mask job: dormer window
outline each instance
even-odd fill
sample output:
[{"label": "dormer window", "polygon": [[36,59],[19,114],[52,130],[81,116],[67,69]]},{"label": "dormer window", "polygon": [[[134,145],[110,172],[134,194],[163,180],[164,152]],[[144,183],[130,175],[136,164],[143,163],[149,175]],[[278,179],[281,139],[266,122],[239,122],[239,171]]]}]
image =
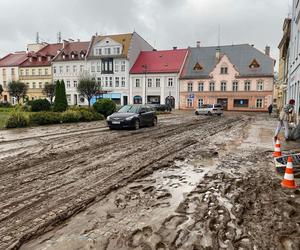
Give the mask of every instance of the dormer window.
[{"label": "dormer window", "polygon": [[105,54],[108,55],[112,54],[111,53],[111,48],[105,48],[104,51],[105,49]]},{"label": "dormer window", "polygon": [[38,59],[39,63],[40,62],[42,61],[42,57],[39,56]]},{"label": "dormer window", "polygon": [[227,64],[226,66],[225,64],[221,66],[220,70],[220,74],[228,74],[228,69]]},{"label": "dormer window", "polygon": [[48,56],[48,61],[51,61],[51,56]]},{"label": "dormer window", "polygon": [[73,60],[75,57],[75,56],[72,52],[71,57]]},{"label": "dormer window", "polygon": [[31,62],[33,61],[31,56],[29,59],[30,63]]},{"label": "dormer window", "polygon": [[260,66],[260,65],[255,58],[254,60],[253,58],[253,60],[249,66],[249,68],[253,69],[261,67]]},{"label": "dormer window", "polygon": [[120,55],[120,47],[115,47],[114,50],[114,54],[118,55],[119,53]]},{"label": "dormer window", "polygon": [[197,62],[194,67],[193,70],[199,71],[203,69],[203,67]]},{"label": "dormer window", "polygon": [[62,56],[62,57],[64,60],[66,56],[65,55],[64,53]]}]

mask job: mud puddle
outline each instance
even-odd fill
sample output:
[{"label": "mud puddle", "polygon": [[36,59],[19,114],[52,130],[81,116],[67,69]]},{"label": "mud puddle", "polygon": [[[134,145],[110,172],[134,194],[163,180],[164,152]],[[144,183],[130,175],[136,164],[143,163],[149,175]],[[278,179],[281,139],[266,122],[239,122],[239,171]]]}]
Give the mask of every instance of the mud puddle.
[{"label": "mud puddle", "polygon": [[[193,160],[193,162],[176,160],[171,167],[158,170],[151,174],[135,181],[127,186],[111,193],[102,200],[76,216],[70,221],[60,227],[21,247],[21,249],[44,249],[46,250],[55,249],[133,249],[140,244],[143,238],[150,238],[153,232],[158,230],[161,225],[165,223],[168,227],[172,227],[183,219],[186,220],[180,214],[175,218],[167,222],[171,214],[177,214],[176,210],[180,204],[185,200],[190,192],[194,190],[204,176],[210,171],[214,171],[216,167],[214,160],[205,161],[197,160]],[[195,208],[192,202],[186,212],[193,213]],[[204,163],[209,163],[210,165],[203,166]],[[160,242],[157,238],[156,242]]]}]

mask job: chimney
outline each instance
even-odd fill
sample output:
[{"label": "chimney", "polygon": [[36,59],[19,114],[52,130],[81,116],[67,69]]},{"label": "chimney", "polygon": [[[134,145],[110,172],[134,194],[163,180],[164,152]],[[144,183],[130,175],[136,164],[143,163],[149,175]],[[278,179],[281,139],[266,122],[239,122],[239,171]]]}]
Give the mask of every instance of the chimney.
[{"label": "chimney", "polygon": [[64,40],[63,41],[63,48],[64,50],[66,46],[69,42],[70,41]]},{"label": "chimney", "polygon": [[267,45],[265,48],[265,54],[268,56],[270,56],[270,46]]},{"label": "chimney", "polygon": [[173,50],[177,50],[177,47],[175,46],[174,45]]},{"label": "chimney", "polygon": [[199,41],[196,42],[196,46],[198,49],[201,45],[201,42]]},{"label": "chimney", "polygon": [[219,62],[220,58],[220,47],[217,47],[216,50],[216,58]]}]

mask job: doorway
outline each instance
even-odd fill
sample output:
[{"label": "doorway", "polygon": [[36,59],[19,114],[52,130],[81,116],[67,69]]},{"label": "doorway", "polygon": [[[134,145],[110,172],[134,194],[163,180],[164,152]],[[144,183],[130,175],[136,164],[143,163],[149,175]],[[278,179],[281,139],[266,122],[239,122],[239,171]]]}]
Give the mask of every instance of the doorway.
[{"label": "doorway", "polygon": [[222,105],[224,110],[226,110],[224,111],[228,110],[228,99],[226,98],[218,98],[217,101],[217,103]]}]

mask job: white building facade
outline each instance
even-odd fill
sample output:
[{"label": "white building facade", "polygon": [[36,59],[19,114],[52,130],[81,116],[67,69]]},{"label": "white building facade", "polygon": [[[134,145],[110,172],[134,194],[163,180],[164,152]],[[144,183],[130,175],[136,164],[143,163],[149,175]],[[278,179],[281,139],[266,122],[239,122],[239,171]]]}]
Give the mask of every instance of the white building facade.
[{"label": "white building facade", "polygon": [[287,101],[290,99],[294,99],[296,102],[296,109],[298,123],[300,119],[300,5],[299,0],[293,0],[293,10],[291,24],[291,33],[289,57],[289,73],[287,91]]}]

